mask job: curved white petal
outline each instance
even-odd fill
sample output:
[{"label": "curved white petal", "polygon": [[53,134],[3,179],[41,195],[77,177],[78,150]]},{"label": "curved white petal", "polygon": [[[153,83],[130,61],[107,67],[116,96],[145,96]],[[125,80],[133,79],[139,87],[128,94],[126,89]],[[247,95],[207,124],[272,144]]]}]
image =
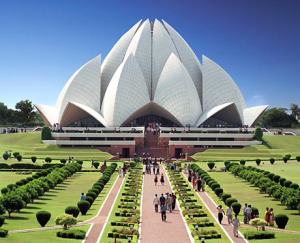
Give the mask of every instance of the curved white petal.
[{"label": "curved white petal", "polygon": [[152,99],[155,95],[155,92],[158,81],[163,69],[166,62],[171,54],[172,53],[174,53],[178,58],[178,54],[174,44],[170,36],[165,28],[161,23],[161,22],[156,19],[154,23],[153,31],[152,56]]},{"label": "curved white petal", "polygon": [[163,20],[162,20],[172,39],[175,45],[179,55],[181,61],[187,70],[193,81],[198,92],[201,102],[202,100],[202,77],[201,66],[199,61],[197,57],[193,51],[187,43],[177,31],[171,27],[168,23]]},{"label": "curved white petal", "polygon": [[134,54],[135,58],[139,64],[143,73],[147,86],[149,93],[150,96],[151,94],[151,28],[149,20],[147,19],[139,28],[136,33],[132,39],[125,55],[125,60],[130,54]]},{"label": "curved white petal", "polygon": [[112,78],[112,79],[108,86],[103,100],[102,107],[102,113],[108,125],[112,127],[119,126],[133,113],[140,108],[146,104],[150,101],[149,95],[145,80],[141,69],[134,56],[131,54],[119,67]]},{"label": "curved white petal", "polygon": [[256,125],[259,119],[263,113],[268,107],[268,105],[264,105],[260,106],[250,107],[243,110],[244,121],[244,125],[252,126]]},{"label": "curved white petal", "polygon": [[41,115],[44,121],[47,126],[51,126],[56,123],[58,123],[58,109],[56,107],[45,105],[38,104],[34,104],[34,105],[38,111]]},{"label": "curved white petal", "polygon": [[69,102],[66,107],[62,115],[60,122],[59,122],[61,126],[67,126],[78,120],[91,116],[93,117],[100,122],[103,126],[107,126],[107,124],[105,120],[98,112],[87,106],[79,103],[77,102]]},{"label": "curved white petal", "polygon": [[103,63],[101,70],[101,101],[102,101],[108,85],[111,80],[112,77],[117,69],[124,59],[125,54],[128,47],[133,37],[140,25],[142,20],[139,21],[139,22],[135,24],[132,28],[121,37],[111,50],[104,60]]},{"label": "curved white petal", "polygon": [[227,122],[231,122],[233,124],[238,125],[242,125],[242,120],[235,104],[231,102],[232,103],[226,103],[215,107],[210,110],[207,111],[202,114],[196,124],[196,127],[200,126],[203,123],[211,117],[219,118],[220,119]]},{"label": "curved white petal", "polygon": [[56,106],[59,110],[58,120],[60,120],[65,109],[65,108],[69,102],[77,102],[85,105],[90,107],[95,110],[100,111],[100,95],[101,91],[100,89],[101,75],[100,71],[101,63],[101,54],[84,65],[73,74],[64,87],[57,101]]},{"label": "curved white petal", "polygon": [[200,100],[197,91],[193,82],[187,71],[176,55],[172,53],[168,59],[164,67],[161,75],[158,82],[155,94],[154,101],[172,114],[179,120],[182,125],[189,124],[194,127],[202,111]]},{"label": "curved white petal", "polygon": [[203,106],[204,112],[208,111],[215,107],[223,104],[232,102],[236,105],[240,115],[243,120],[243,110],[246,106],[244,99],[239,89],[235,83],[229,75],[217,64],[210,59],[203,55],[203,65],[202,69],[203,73]]}]

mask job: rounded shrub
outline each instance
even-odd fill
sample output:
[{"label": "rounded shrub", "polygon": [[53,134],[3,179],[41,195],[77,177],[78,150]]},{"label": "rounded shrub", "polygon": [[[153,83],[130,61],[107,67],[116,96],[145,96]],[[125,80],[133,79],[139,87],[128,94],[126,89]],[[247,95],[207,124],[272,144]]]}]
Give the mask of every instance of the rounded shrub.
[{"label": "rounded shrub", "polygon": [[4,160],[7,160],[9,156],[8,153],[4,153],[2,157],[3,157]]},{"label": "rounded shrub", "polygon": [[215,164],[214,162],[208,162],[207,164],[210,170],[212,170],[214,168]]},{"label": "rounded shrub", "polygon": [[298,189],[299,187],[299,185],[295,183],[293,183],[289,186],[294,189]]},{"label": "rounded shrub", "polygon": [[2,215],[0,215],[0,228],[4,223],[5,221],[5,217]]},{"label": "rounded shrub", "polygon": [[278,175],[274,175],[273,180],[274,182],[279,183],[279,181],[281,177]]},{"label": "rounded shrub", "polygon": [[45,160],[45,162],[50,163],[52,162],[52,159],[50,157],[46,157]]},{"label": "rounded shrub", "polygon": [[87,212],[90,207],[91,204],[87,201],[83,200],[82,200],[78,202],[77,205],[82,215],[86,215]]},{"label": "rounded shrub", "polygon": [[226,199],[231,198],[231,194],[227,193],[223,193],[221,196],[222,201],[225,203],[226,203]]},{"label": "rounded shrub", "polygon": [[80,212],[79,208],[75,206],[69,206],[65,209],[65,213],[68,214],[72,215],[73,217],[77,218]]},{"label": "rounded shrub", "polygon": [[214,191],[215,193],[219,198],[222,194],[223,192],[223,189],[219,187],[217,187],[217,189],[216,187]]},{"label": "rounded shrub", "polygon": [[243,165],[247,164],[246,163],[246,161],[244,160],[240,160],[240,164]]},{"label": "rounded shrub", "polygon": [[240,203],[236,202],[233,202],[235,203],[231,203],[233,204],[231,205],[235,214],[238,215],[240,212],[241,207],[242,207]]},{"label": "rounded shrub", "polygon": [[13,156],[16,158],[20,153],[18,152],[13,152]]},{"label": "rounded shrub", "polygon": [[261,161],[260,159],[256,159],[255,161],[258,166],[260,165]]},{"label": "rounded shrub", "polygon": [[38,211],[36,214],[36,216],[37,220],[42,227],[44,227],[50,219],[51,217],[51,213],[47,211]]},{"label": "rounded shrub", "polygon": [[228,198],[227,198],[225,203],[226,203],[227,206],[229,206],[233,204],[234,202],[238,202],[236,201],[238,200],[232,197]]},{"label": "rounded shrub", "polygon": [[213,190],[217,189],[215,188],[220,188],[220,184],[216,183],[215,183],[211,184],[212,191]]},{"label": "rounded shrub", "polygon": [[275,163],[275,159],[274,158],[270,158],[270,160],[269,160],[272,165]]},{"label": "rounded shrub", "polygon": [[22,156],[20,154],[16,156],[16,158],[19,162],[22,161]]},{"label": "rounded shrub", "polygon": [[284,186],[284,182],[286,181],[286,178],[280,178],[279,181],[280,185],[283,186]]},{"label": "rounded shrub", "polygon": [[100,163],[98,162],[94,162],[93,164],[96,169],[99,167]]},{"label": "rounded shrub", "polygon": [[292,182],[292,181],[287,180],[284,182],[284,186],[288,188],[291,186]]},{"label": "rounded shrub", "polygon": [[289,219],[287,215],[281,214],[279,214],[275,216],[275,221],[278,227],[278,228],[282,229],[286,229],[285,228],[287,224]]},{"label": "rounded shrub", "polygon": [[37,159],[37,157],[36,156],[32,156],[31,159],[32,162],[35,163]]}]

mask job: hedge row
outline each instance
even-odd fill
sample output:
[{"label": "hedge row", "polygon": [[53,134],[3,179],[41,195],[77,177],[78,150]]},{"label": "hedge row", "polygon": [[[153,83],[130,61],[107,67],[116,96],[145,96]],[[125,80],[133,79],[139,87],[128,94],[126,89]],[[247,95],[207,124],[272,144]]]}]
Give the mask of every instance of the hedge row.
[{"label": "hedge row", "polygon": [[19,211],[23,208],[29,203],[33,201],[41,196],[46,192],[53,188],[58,184],[63,182],[67,177],[71,176],[78,171],[80,171],[82,167],[78,164],[72,164],[59,168],[51,168],[45,171],[44,175],[40,172],[42,175],[35,179],[33,176],[31,181],[27,182],[23,185],[19,185],[18,187],[11,183],[12,187],[8,186],[9,190],[0,198],[0,209],[3,208],[7,211],[10,217],[11,213],[16,212],[14,211]]},{"label": "hedge row", "polygon": [[[195,172],[198,172],[199,176],[203,178],[208,186],[212,189],[215,193],[227,206],[231,205],[233,209],[234,213],[238,215],[240,213],[241,205],[238,201],[238,200],[232,197],[231,194],[227,193],[224,193],[224,190],[223,190],[218,182],[212,178],[210,176],[206,171],[202,169],[196,164],[192,164],[191,167]],[[253,210],[257,210],[255,207]],[[210,166],[210,164],[207,165]]]},{"label": "hedge row", "polygon": [[290,181],[288,181],[284,178],[280,178],[280,176],[274,174],[267,171],[257,169],[251,166],[245,167],[234,163],[227,166],[228,170],[236,176],[238,176],[248,181],[252,184],[259,188],[261,193],[266,193],[273,197],[274,199],[279,201],[286,206],[291,209],[296,209],[300,203],[300,192],[298,184],[293,183]]},{"label": "hedge row", "polygon": [[117,163],[113,163],[105,169],[101,177],[92,187],[86,194],[86,200],[82,200],[77,203],[77,205],[82,215],[85,215],[92,205],[104,187],[110,179],[111,176],[115,171],[117,167]]}]

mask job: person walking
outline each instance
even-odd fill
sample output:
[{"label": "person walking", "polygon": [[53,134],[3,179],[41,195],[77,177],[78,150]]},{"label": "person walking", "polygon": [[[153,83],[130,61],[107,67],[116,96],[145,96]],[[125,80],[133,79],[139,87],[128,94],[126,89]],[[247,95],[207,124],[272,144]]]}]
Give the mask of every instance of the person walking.
[{"label": "person walking", "polygon": [[161,176],[160,181],[162,186],[164,186],[164,177],[162,173]]},{"label": "person walking", "polygon": [[218,213],[218,219],[220,224],[222,224],[223,214],[225,215],[225,213],[223,209],[222,210],[222,205],[220,205],[217,207]]},{"label": "person walking", "polygon": [[162,193],[160,199],[159,197],[160,205],[164,205],[166,201],[166,199]]},{"label": "person walking", "polygon": [[231,224],[233,220],[233,216],[232,218],[233,214],[232,216],[233,210],[233,209],[231,205],[229,205],[227,209],[226,213],[228,220],[228,224]]},{"label": "person walking", "polygon": [[171,214],[172,212],[173,198],[170,194],[168,194],[166,203],[167,205],[167,211],[168,209]]},{"label": "person walking", "polygon": [[155,185],[156,187],[158,180],[158,178],[156,174],[154,180]]},{"label": "person walking", "polygon": [[173,192],[171,195],[173,199],[172,210],[173,211],[175,209],[176,201],[177,198],[175,194]]},{"label": "person walking", "polygon": [[153,202],[155,209],[156,214],[158,211],[159,198],[158,197],[156,193],[153,201]]},{"label": "person walking", "polygon": [[267,225],[269,225],[270,219],[270,212],[268,207],[266,207],[266,210],[264,218],[267,223]]},{"label": "person walking", "polygon": [[161,205],[161,215],[162,221],[166,221],[166,205],[162,204],[164,205]]},{"label": "person walking", "polygon": [[274,208],[270,208],[269,213],[270,211],[269,225],[270,226],[274,226],[274,219],[275,217],[273,209]]},{"label": "person walking", "polygon": [[238,227],[240,226],[240,222],[238,218],[237,219],[237,214],[235,214],[235,216],[233,220],[232,219],[233,229],[233,233],[235,237],[238,237]]},{"label": "person walking", "polygon": [[246,208],[248,207],[247,204],[246,202],[245,205],[243,208],[244,224],[247,224],[247,217]]}]

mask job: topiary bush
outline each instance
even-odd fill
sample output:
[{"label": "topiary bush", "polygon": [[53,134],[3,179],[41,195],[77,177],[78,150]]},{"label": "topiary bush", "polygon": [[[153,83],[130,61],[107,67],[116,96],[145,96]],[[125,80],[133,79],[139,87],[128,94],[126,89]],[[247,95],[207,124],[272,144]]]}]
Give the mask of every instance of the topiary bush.
[{"label": "topiary bush", "polygon": [[241,204],[237,202],[233,202],[235,203],[231,203],[233,204],[231,205],[235,214],[238,215],[240,213],[241,205]]},{"label": "topiary bush", "polygon": [[226,203],[227,206],[229,206],[233,204],[234,202],[238,202],[236,201],[238,200],[232,197],[228,198],[227,198],[225,203]]},{"label": "topiary bush", "polygon": [[261,162],[261,160],[259,159],[257,159],[255,160],[257,165],[259,166]]},{"label": "topiary bush", "polygon": [[247,164],[246,163],[246,161],[244,160],[240,160],[240,164],[243,165]]},{"label": "topiary bush", "polygon": [[282,229],[286,229],[285,228],[287,224],[289,219],[287,215],[281,214],[279,214],[275,216],[275,221],[278,227],[278,228]]},{"label": "topiary bush", "polygon": [[35,163],[37,159],[37,157],[36,156],[32,156],[31,159],[32,162]]},{"label": "topiary bush", "polygon": [[5,221],[5,217],[2,215],[0,215],[0,228],[4,223]]},{"label": "topiary bush", "polygon": [[45,162],[50,163],[52,162],[52,159],[50,157],[46,157],[45,160]]},{"label": "topiary bush", "polygon": [[215,164],[214,162],[208,162],[207,164],[210,170],[212,170],[214,168]]},{"label": "topiary bush", "polygon": [[270,158],[270,163],[273,165],[275,163],[275,159],[274,158]]},{"label": "topiary bush", "polygon": [[225,203],[226,203],[226,199],[231,198],[231,194],[227,193],[223,193],[221,196],[222,201]]},{"label": "topiary bush", "polygon": [[0,229],[0,237],[4,237],[3,238],[7,236],[8,235],[8,231],[3,229]]},{"label": "topiary bush", "polygon": [[82,230],[78,229],[67,229],[69,230],[58,231],[57,233],[57,237],[65,238],[76,239],[84,239],[86,234],[86,232]]},{"label": "topiary bush", "polygon": [[73,217],[77,218],[80,212],[79,208],[75,206],[69,206],[65,209],[65,213],[68,214],[72,215]]},{"label": "topiary bush", "polygon": [[222,194],[223,192],[223,189],[219,187],[217,187],[217,189],[216,187],[214,191],[215,193],[219,198]]},{"label": "topiary bush", "polygon": [[51,134],[51,129],[49,127],[45,126],[42,128],[41,136],[41,140],[53,140],[52,133]]},{"label": "topiary bush", "polygon": [[38,211],[36,214],[36,216],[37,220],[42,227],[44,227],[50,219],[51,217],[51,213],[47,211]]},{"label": "topiary bush", "polygon": [[96,169],[99,167],[100,163],[98,162],[94,162],[93,164]]},{"label": "topiary bush", "polygon": [[16,158],[19,162],[22,161],[22,156],[20,154],[16,156]]},{"label": "topiary bush", "polygon": [[284,186],[288,188],[291,186],[292,182],[292,181],[287,180],[284,182]]},{"label": "topiary bush", "polygon": [[2,157],[3,157],[4,160],[7,160],[9,156],[8,153],[4,153]]},{"label": "topiary bush", "polygon": [[86,215],[87,212],[90,207],[91,204],[87,201],[82,201],[84,200],[80,201],[77,203],[77,205],[82,215]]}]

